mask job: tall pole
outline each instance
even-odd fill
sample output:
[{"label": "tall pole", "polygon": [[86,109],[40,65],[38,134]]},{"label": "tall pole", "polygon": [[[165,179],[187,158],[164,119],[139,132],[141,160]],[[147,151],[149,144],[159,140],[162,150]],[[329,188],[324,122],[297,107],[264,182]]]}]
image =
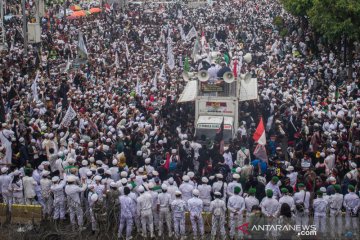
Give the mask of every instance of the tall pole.
[{"label": "tall pole", "polygon": [[25,5],[25,0],[22,0],[22,7],[23,23],[23,29],[24,45],[24,53],[27,57],[28,51],[28,44],[27,27],[27,21]]},{"label": "tall pole", "polygon": [[0,20],[0,24],[1,30],[0,28],[1,34],[0,32],[1,37],[0,42],[0,49],[4,47],[5,43],[5,31],[3,23],[4,15],[4,1],[2,0],[0,0],[0,12],[1,10],[0,15],[1,19]]}]

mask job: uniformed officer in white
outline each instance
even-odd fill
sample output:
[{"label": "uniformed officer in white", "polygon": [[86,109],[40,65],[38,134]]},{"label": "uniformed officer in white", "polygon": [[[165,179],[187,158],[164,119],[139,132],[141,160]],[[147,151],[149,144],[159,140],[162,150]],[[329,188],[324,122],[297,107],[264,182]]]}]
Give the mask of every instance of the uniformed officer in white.
[{"label": "uniformed officer in white", "polygon": [[60,220],[64,220],[65,218],[65,207],[66,203],[64,188],[66,183],[65,180],[61,180],[60,182],[60,178],[58,176],[54,176],[52,179],[52,185],[50,188],[51,192],[52,191],[54,198],[53,204],[54,212],[53,218],[54,220],[58,220],[60,217]]},{"label": "uniformed officer in white", "polygon": [[259,200],[255,197],[256,189],[254,188],[250,188],[248,191],[248,196],[246,197],[245,198],[246,217],[246,222],[250,221],[249,220],[249,215],[250,217],[252,207],[256,205],[259,205]]},{"label": "uniformed officer in white", "polygon": [[298,186],[299,192],[295,193],[293,197],[294,199],[295,204],[299,204],[303,203],[304,204],[304,208],[303,211],[299,211],[299,209],[296,209],[295,211],[296,223],[298,225],[308,225],[309,217],[310,196],[310,192],[305,191],[305,186],[303,183],[299,183]]},{"label": "uniformed officer in white", "polygon": [[[274,223],[274,219],[276,218],[276,215],[280,206],[278,200],[277,201],[274,197],[273,199],[273,192],[271,189],[267,189],[266,192],[266,197],[261,201],[260,205],[262,212],[267,218],[268,224],[271,225]],[[274,237],[276,233],[277,232],[271,231],[272,236]],[[267,232],[265,236],[270,237],[269,232]]]},{"label": "uniformed officer in white", "polygon": [[343,223],[342,218],[342,214],[341,210],[343,203],[344,196],[341,193],[341,189],[340,185],[336,184],[334,187],[336,193],[331,195],[330,196],[329,200],[330,216],[330,226],[337,226],[337,228],[333,227],[331,227],[331,237],[335,238],[337,234],[338,233],[342,234],[342,225]]},{"label": "uniformed officer in white", "polygon": [[313,201],[314,213],[314,223],[316,226],[317,231],[321,232],[319,233],[324,233],[325,231],[326,218],[328,203],[323,197],[323,192],[320,190],[318,190],[317,193],[317,198]]},{"label": "uniformed officer in white", "polygon": [[356,213],[360,207],[360,201],[359,196],[357,196],[355,192],[355,188],[353,185],[349,185],[348,188],[348,193],[344,196],[344,200],[343,205],[344,206],[346,210],[345,221],[345,226],[346,230],[350,230],[351,228],[356,229],[357,229],[357,227],[358,217],[352,216],[352,213]]},{"label": "uniformed officer in white", "polygon": [[171,209],[173,213],[174,229],[175,235],[178,239],[179,237],[184,238],[185,236],[185,213],[187,209],[187,203],[183,200],[181,195],[182,195],[180,191],[176,191],[175,196],[176,194],[176,198],[171,204]]},{"label": "uniformed officer in white", "polygon": [[229,196],[227,207],[228,205],[229,214],[230,234],[230,238],[234,238],[237,231],[239,237],[242,232],[235,229],[242,224],[243,216],[243,211],[245,208],[245,203],[244,199],[241,195],[240,197],[241,188],[237,185],[234,189],[234,193],[230,198]]},{"label": "uniformed officer in white", "polygon": [[181,190],[182,195],[182,199],[186,202],[192,197],[192,190],[194,189],[194,185],[193,185],[189,183],[190,179],[190,177],[186,175],[182,176],[183,182],[179,187],[180,192]]},{"label": "uniformed officer in white", "polygon": [[212,190],[211,186],[206,183],[208,183],[208,179],[206,177],[202,177],[202,184],[200,185],[198,185],[199,194],[199,198],[203,201],[203,204],[204,208],[203,208],[205,212],[209,212],[210,210],[211,194],[211,190]]},{"label": "uniformed officer in white", "polygon": [[138,190],[140,194],[140,195],[137,199],[137,208],[138,216],[140,216],[142,227],[142,237],[146,237],[147,235],[147,226],[149,227],[150,233],[151,238],[155,237],[154,236],[153,216],[152,211],[152,197],[150,193],[149,192],[145,192],[145,190],[143,186],[139,186]]},{"label": "uniformed officer in white", "polygon": [[223,175],[221,174],[216,174],[217,182],[213,183],[212,190],[213,193],[218,192],[220,192],[222,194],[222,198],[221,199],[225,201],[226,200],[226,196],[227,182],[226,184],[223,180]]},{"label": "uniformed officer in white", "polygon": [[192,223],[193,234],[195,238],[198,236],[198,228],[201,238],[204,234],[204,224],[202,215],[203,207],[203,202],[199,197],[200,193],[198,189],[194,189],[192,192],[193,196],[192,198],[188,200],[187,205],[188,203],[188,208],[190,215],[191,225]]},{"label": "uniformed officer in white", "polygon": [[83,211],[81,205],[80,197],[79,193],[83,192],[85,191],[87,186],[85,183],[85,179],[82,179],[82,187],[79,186],[75,184],[76,179],[77,178],[71,175],[66,178],[67,184],[65,187],[65,192],[67,196],[67,201],[69,209],[70,215],[70,219],[71,223],[74,227],[75,223],[76,225],[75,216],[77,217],[79,229],[81,229],[82,231],[83,221]]},{"label": "uniformed officer in white", "polygon": [[281,206],[283,203],[287,203],[289,205],[292,212],[295,211],[295,203],[293,197],[292,198],[289,194],[289,192],[287,188],[282,188],[281,191],[283,195],[279,200],[280,207],[279,209],[280,211]]},{"label": "uniformed officer in white", "polygon": [[122,232],[126,224],[126,240],[133,238],[131,237],[133,224],[133,219],[135,215],[135,207],[136,209],[135,203],[129,196],[130,192],[130,188],[126,187],[124,189],[124,195],[123,195],[119,197],[120,207],[120,221],[118,234],[118,238],[121,238]]},{"label": "uniformed officer in white", "polygon": [[225,220],[226,206],[225,201],[221,199],[221,193],[217,191],[217,192],[214,193],[215,200],[211,201],[210,206],[210,211],[212,214],[212,226],[211,235],[212,239],[219,239],[220,237],[216,238],[217,233],[218,229],[220,229],[221,238],[224,239],[226,238],[225,225]]},{"label": "uniformed officer in white", "polygon": [[241,184],[239,183],[240,175],[236,173],[234,173],[232,177],[233,177],[233,181],[228,184],[227,189],[227,196],[230,198],[233,194],[234,196],[234,191],[235,187],[239,187],[240,189],[240,193],[238,195],[242,196],[243,192]]},{"label": "uniformed officer in white", "polygon": [[162,187],[162,193],[158,194],[157,202],[157,206],[159,213],[159,234],[158,232],[159,237],[161,237],[164,231],[163,232],[164,226],[164,219],[165,221],[167,226],[168,232],[169,230],[168,236],[171,237],[172,235],[171,219],[171,215],[170,208],[172,200],[171,199],[171,195],[167,192],[167,188],[168,188],[166,184],[162,184],[161,189]]}]

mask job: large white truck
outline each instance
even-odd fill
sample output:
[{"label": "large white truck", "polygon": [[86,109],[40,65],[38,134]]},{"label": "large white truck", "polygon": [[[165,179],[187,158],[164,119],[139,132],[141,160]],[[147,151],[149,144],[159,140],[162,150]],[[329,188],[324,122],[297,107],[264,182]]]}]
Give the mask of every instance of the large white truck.
[{"label": "large white truck", "polygon": [[223,121],[224,121],[224,132],[223,137],[225,142],[235,137],[239,126],[239,103],[242,101],[257,99],[257,79],[250,76],[243,76],[236,79],[229,80],[229,78],[234,78],[230,75],[226,82],[222,80],[215,83],[213,82],[194,80],[188,82],[181,95],[178,102],[184,102],[195,101],[195,135],[200,139],[213,140]]}]

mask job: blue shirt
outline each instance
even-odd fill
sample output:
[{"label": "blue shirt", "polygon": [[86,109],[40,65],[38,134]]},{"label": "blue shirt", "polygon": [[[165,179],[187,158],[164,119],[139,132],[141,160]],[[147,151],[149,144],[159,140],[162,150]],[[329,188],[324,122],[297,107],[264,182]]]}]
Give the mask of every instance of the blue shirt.
[{"label": "blue shirt", "polygon": [[257,168],[259,163],[260,163],[260,167],[263,174],[264,173],[267,171],[267,163],[261,160],[257,159],[256,159],[252,161],[251,164],[254,168]]}]

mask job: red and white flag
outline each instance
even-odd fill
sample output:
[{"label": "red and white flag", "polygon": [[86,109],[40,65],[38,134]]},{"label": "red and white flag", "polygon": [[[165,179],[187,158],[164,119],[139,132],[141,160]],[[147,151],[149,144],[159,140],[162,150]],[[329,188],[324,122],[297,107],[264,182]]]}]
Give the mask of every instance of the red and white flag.
[{"label": "red and white flag", "polygon": [[260,119],[260,121],[255,132],[253,136],[254,141],[261,145],[266,145],[266,138],[264,125],[262,116]]}]

